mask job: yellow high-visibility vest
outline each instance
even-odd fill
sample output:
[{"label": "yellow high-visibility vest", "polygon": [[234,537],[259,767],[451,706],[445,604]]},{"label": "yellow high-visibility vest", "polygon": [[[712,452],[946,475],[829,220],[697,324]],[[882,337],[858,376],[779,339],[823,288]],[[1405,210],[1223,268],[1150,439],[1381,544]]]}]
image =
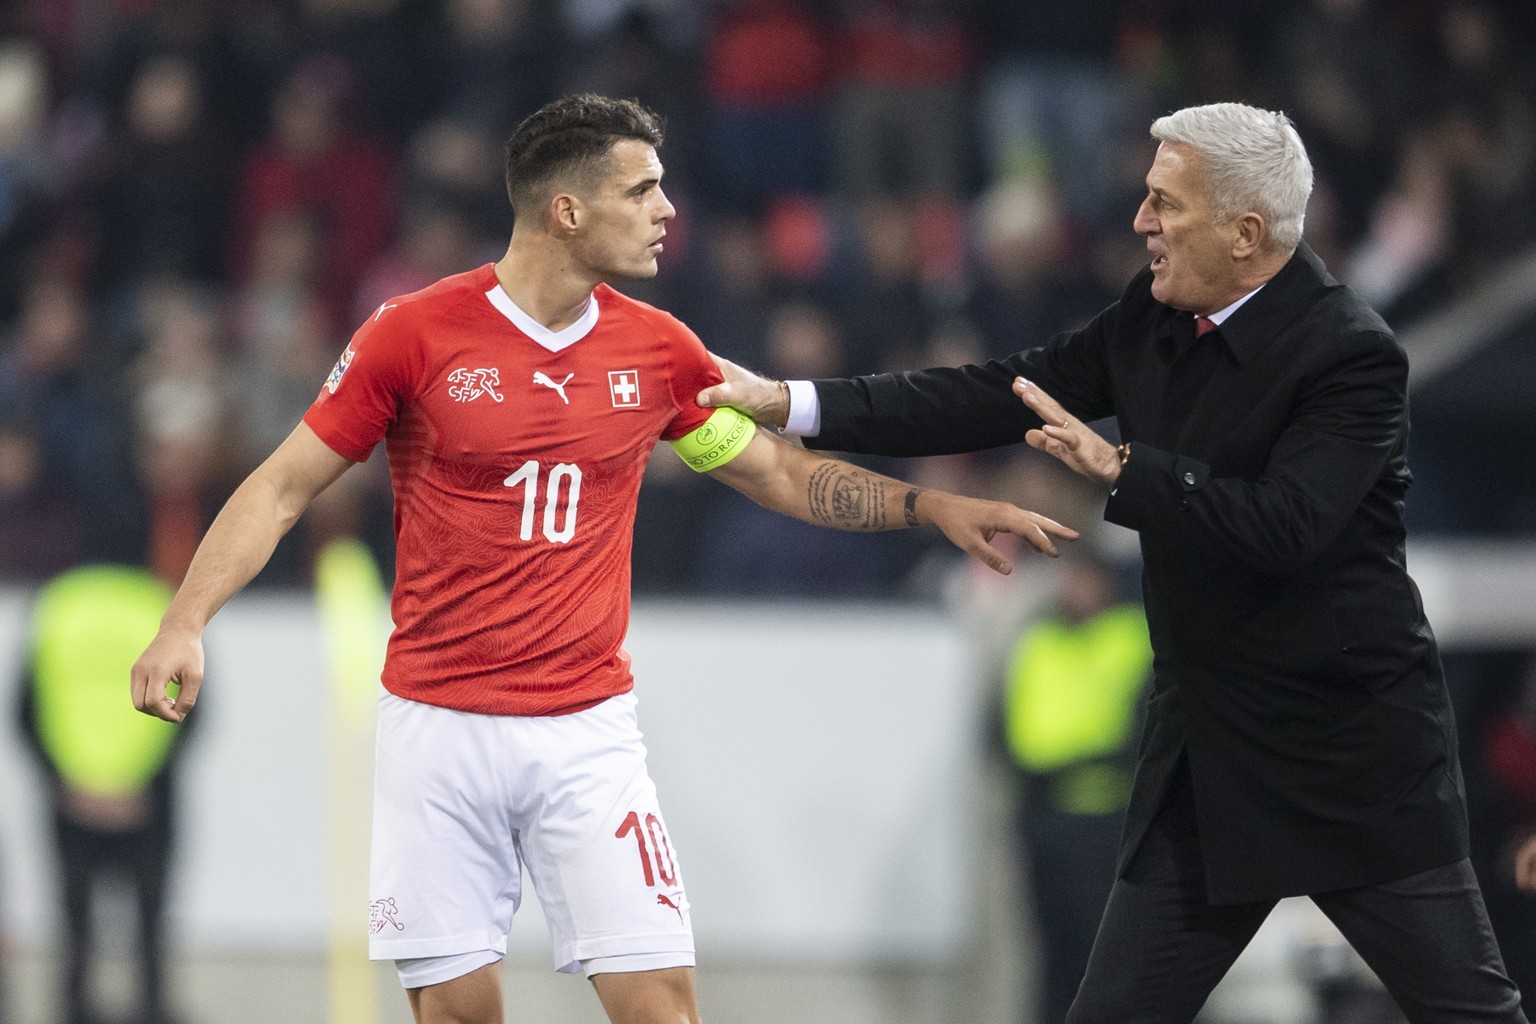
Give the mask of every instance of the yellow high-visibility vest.
[{"label": "yellow high-visibility vest", "polygon": [[179,727],[136,711],[131,702],[129,672],[136,658],[154,637],[172,595],[168,587],[147,571],[124,566],[96,565],[72,569],[54,578],[40,590],[33,613],[31,643],[37,725],[42,747],[67,784],[101,795],[124,795],[141,789],[162,766]]},{"label": "yellow high-visibility vest", "polygon": [[[1009,661],[1005,683],[1004,712],[1007,743],[1016,762],[1029,773],[1047,774],[1115,755],[1125,748],[1136,720],[1138,701],[1151,667],[1152,656],[1144,613],[1138,605],[1119,605],[1079,625],[1049,619],[1028,630],[1017,643]],[[1099,799],[1086,792],[1070,801],[1088,810],[1111,801],[1107,792]],[[1117,780],[1103,779],[1103,784],[1122,791],[1125,787],[1124,773],[1117,773]]]}]

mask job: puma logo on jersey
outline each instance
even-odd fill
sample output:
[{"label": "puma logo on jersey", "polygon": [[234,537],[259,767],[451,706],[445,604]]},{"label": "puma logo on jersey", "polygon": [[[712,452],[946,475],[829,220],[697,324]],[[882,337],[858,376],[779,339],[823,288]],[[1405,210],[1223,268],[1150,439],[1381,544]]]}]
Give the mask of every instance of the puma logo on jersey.
[{"label": "puma logo on jersey", "polygon": [[569,374],[561,381],[557,383],[542,371],[535,371],[532,380],[534,384],[541,384],[556,391],[560,396],[564,404],[570,404],[564,389],[574,376],[573,372]]},{"label": "puma logo on jersey", "polygon": [[450,384],[449,393],[456,401],[463,403],[470,402],[484,395],[488,395],[497,403],[503,402],[504,396],[495,390],[499,385],[499,368],[458,368],[451,372],[447,379]]},{"label": "puma logo on jersey", "polygon": [[[683,919],[683,907],[666,894],[658,894],[657,899],[657,905],[670,908],[678,914],[680,923]],[[682,894],[678,893],[678,898],[682,899]]]}]

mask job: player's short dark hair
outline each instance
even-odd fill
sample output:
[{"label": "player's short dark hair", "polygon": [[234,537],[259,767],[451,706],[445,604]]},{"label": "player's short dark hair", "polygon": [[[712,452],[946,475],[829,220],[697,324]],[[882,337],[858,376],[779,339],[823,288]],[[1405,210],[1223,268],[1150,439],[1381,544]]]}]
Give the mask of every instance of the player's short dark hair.
[{"label": "player's short dark hair", "polygon": [[630,138],[659,148],[663,140],[662,118],[633,99],[614,99],[588,92],[556,99],[522,120],[505,144],[505,172],[507,192],[515,217],[524,210],[535,208],[556,187],[589,187],[605,169],[612,146]]}]

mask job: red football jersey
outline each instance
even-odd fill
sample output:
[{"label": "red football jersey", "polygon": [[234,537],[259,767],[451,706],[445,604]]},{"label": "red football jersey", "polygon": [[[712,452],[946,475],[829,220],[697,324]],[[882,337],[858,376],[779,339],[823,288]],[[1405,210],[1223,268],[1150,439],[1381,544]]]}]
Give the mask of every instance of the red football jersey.
[{"label": "red football jersey", "polygon": [[538,715],[571,712],[633,687],[629,658],[621,646],[628,627],[633,523],[643,468],[658,439],[677,439],[701,425],[711,414],[693,401],[697,391],[721,379],[700,340],[674,317],[601,285],[577,323],[553,333],[512,304],[488,265],[382,304],[356,332],[304,420],[326,444],[350,460],[364,461],[380,437],[385,440],[393,487],[397,561],[392,606],[394,624],[382,677],[386,689],[404,698],[476,713]]}]

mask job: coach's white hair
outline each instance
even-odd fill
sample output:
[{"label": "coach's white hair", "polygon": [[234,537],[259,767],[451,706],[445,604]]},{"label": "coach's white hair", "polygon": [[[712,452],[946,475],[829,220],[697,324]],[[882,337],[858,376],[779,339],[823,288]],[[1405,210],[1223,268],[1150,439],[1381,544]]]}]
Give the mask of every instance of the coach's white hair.
[{"label": "coach's white hair", "polygon": [[1291,120],[1284,114],[1237,103],[1219,103],[1185,108],[1155,120],[1150,134],[1160,142],[1187,145],[1204,155],[1215,215],[1224,222],[1251,210],[1263,217],[1272,247],[1287,253],[1295,249],[1301,240],[1307,202],[1313,186],[1313,172],[1305,148]]}]

